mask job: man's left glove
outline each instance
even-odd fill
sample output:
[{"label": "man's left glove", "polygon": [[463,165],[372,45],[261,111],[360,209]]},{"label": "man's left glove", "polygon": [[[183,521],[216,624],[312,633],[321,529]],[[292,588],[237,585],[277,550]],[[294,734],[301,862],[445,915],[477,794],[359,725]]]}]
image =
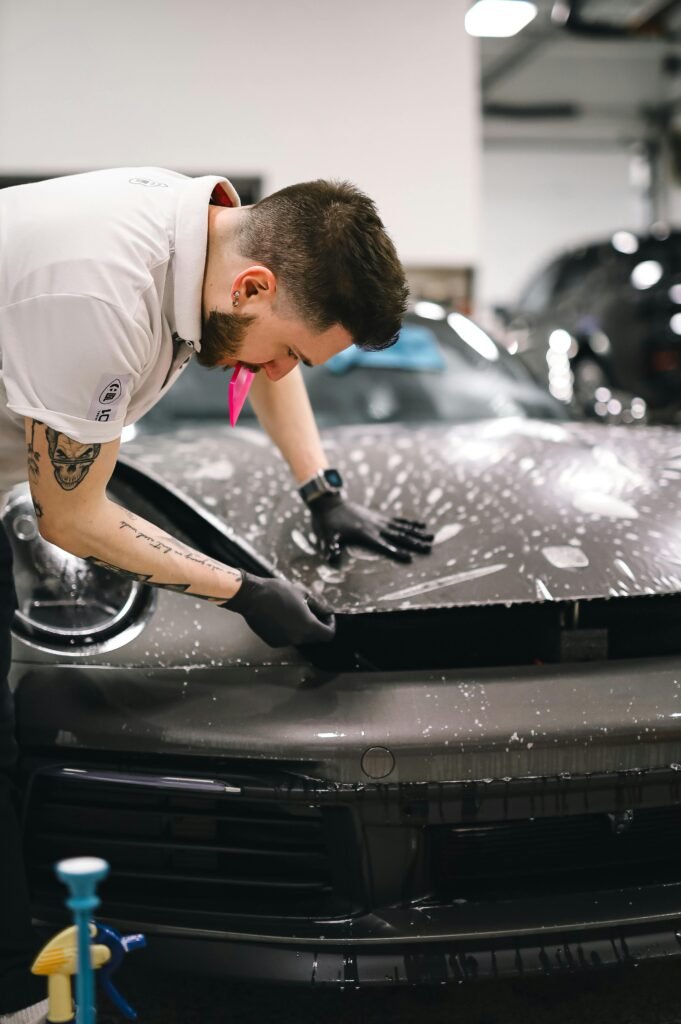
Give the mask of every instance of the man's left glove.
[{"label": "man's left glove", "polygon": [[335,620],[332,611],[310,593],[284,579],[261,578],[241,570],[242,582],[235,595],[221,606],[242,616],[257,635],[272,647],[322,643],[333,639],[335,632]]},{"label": "man's left glove", "polygon": [[367,548],[385,555],[399,562],[407,563],[412,561],[411,552],[428,554],[432,549],[433,534],[427,532],[425,523],[399,517],[389,517],[348,501],[339,493],[325,493],[307,502],[311,514],[313,529],[323,556],[330,562],[336,562],[340,557],[343,547],[352,544]]}]

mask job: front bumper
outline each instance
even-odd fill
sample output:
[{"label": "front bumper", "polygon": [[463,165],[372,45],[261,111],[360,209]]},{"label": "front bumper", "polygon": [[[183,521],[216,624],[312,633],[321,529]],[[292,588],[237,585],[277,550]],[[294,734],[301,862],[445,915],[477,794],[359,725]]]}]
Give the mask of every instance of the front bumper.
[{"label": "front bumper", "polygon": [[[345,787],[324,784],[285,773],[168,776],[160,771],[104,768],[78,760],[59,765],[34,763],[26,793],[26,842],[36,917],[55,926],[64,922],[63,895],[50,872],[55,859],[77,853],[103,855],[112,863],[112,879],[104,884],[102,917],[125,931],[142,930],[150,937],[151,959],[161,964],[246,979],[344,985],[440,983],[478,977],[585,969],[680,953],[681,873],[673,838],[681,831],[679,773],[669,771],[504,783]],[[504,828],[531,830],[537,822],[549,870],[521,878],[501,865],[490,873],[486,842],[504,839]],[[588,851],[576,871],[569,856],[553,861],[561,841],[595,824],[609,831],[608,856],[589,860]],[[453,878],[440,870],[438,842],[453,836]],[[618,857],[617,846],[634,833],[640,819],[644,834],[632,856]],[[468,835],[482,829],[478,870],[465,849]],[[508,860],[523,858],[517,835],[508,842]]]},{"label": "front bumper", "polygon": [[[127,670],[94,666],[17,667],[17,708],[26,777],[26,837],[35,911],[53,925],[63,920],[62,895],[50,867],[61,856],[92,853],[112,862],[112,875],[103,892],[103,918],[150,934],[154,958],[233,976],[337,984],[415,983],[496,974],[576,969],[678,952],[681,923],[681,862],[676,863],[681,817],[681,668],[678,658],[423,674],[326,674],[306,665],[216,668]],[[369,777],[378,766],[384,778]]]},{"label": "front bumper", "polygon": [[[664,768],[681,763],[681,657],[417,672],[325,672],[305,662],[252,668],[245,664],[216,667],[201,664],[169,668],[15,664],[17,718],[21,745],[26,749],[105,752],[183,760],[192,757],[307,766],[309,775],[341,784],[438,782],[566,776]],[[372,776],[366,753],[377,748],[388,753]]]}]

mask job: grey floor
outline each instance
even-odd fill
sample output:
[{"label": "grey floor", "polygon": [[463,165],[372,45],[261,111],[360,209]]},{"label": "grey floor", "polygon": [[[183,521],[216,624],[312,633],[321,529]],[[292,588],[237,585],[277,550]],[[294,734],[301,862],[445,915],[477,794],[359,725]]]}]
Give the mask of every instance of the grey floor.
[{"label": "grey floor", "polygon": [[[138,964],[126,964],[117,975],[117,983],[138,1011],[138,1024],[291,1024],[441,1024],[583,1024],[681,1024],[681,958],[616,969],[596,975],[575,974],[562,977],[517,981],[480,982],[447,988],[412,990],[334,991],[228,984],[217,980],[162,973],[142,973]],[[102,1003],[97,1024],[119,1024],[124,1019]]]}]

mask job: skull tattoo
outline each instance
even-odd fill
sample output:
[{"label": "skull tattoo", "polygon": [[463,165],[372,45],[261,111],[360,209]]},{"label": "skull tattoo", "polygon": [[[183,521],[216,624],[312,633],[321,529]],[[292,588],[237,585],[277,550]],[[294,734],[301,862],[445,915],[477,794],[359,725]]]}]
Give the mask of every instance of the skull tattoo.
[{"label": "skull tattoo", "polygon": [[82,482],[100,452],[101,445],[92,443],[84,444],[74,441],[58,431],[48,427],[46,431],[50,459],[52,463],[56,480],[64,490],[72,490]]}]

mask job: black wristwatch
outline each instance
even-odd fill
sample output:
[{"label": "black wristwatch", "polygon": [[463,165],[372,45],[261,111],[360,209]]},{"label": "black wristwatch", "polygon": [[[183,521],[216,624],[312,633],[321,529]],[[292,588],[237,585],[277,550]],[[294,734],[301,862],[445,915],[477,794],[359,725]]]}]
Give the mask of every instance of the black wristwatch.
[{"label": "black wristwatch", "polygon": [[343,485],[343,480],[337,469],[324,469],[319,471],[299,487],[298,491],[304,502],[308,505],[317,498],[324,494],[336,494],[341,492]]}]

